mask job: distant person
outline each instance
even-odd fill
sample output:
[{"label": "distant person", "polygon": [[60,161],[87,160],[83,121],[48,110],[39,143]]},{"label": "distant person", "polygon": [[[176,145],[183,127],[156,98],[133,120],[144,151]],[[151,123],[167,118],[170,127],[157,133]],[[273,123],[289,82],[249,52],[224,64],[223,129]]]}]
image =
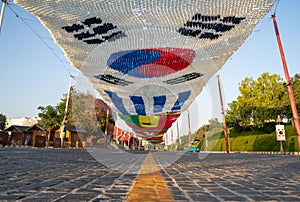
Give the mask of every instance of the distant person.
[{"label": "distant person", "polygon": [[30,136],[26,136],[24,144],[25,146],[29,146],[28,145],[30,141]]},{"label": "distant person", "polygon": [[66,127],[65,122],[63,122],[60,128],[60,134],[61,144],[61,148],[63,148],[64,142],[64,140],[66,136]]}]

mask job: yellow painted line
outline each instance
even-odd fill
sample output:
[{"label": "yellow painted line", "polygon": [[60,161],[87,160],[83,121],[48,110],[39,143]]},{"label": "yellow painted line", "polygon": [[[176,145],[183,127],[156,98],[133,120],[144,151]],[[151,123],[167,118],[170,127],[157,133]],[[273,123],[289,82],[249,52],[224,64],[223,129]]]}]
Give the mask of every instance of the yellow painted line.
[{"label": "yellow painted line", "polygon": [[173,202],[174,200],[170,190],[169,189],[154,160],[151,152],[149,152],[141,167],[140,171],[131,188],[127,195],[127,200],[125,200],[129,202],[138,201],[145,201],[149,202],[153,201],[162,202]]}]

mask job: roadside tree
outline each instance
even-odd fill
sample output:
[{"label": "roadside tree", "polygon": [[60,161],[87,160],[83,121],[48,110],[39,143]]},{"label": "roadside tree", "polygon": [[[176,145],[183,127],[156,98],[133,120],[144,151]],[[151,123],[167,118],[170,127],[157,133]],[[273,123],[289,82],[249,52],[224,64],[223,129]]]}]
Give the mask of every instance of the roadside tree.
[{"label": "roadside tree", "polygon": [[7,119],[6,115],[5,115],[1,113],[0,114],[0,130],[3,130],[5,127],[6,119]]}]

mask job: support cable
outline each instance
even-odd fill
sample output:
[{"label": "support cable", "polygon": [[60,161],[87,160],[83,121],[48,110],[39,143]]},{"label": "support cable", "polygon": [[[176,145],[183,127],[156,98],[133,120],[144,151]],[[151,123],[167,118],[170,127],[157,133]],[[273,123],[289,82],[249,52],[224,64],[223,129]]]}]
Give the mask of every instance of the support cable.
[{"label": "support cable", "polygon": [[[272,23],[272,19],[269,18],[269,15],[267,15],[261,19],[259,25],[261,27],[256,26],[252,32],[252,33],[239,48],[240,49],[253,40],[257,33],[258,33],[265,29],[267,26],[268,25]],[[270,11],[270,13],[275,13],[280,2],[280,0],[275,0],[275,3],[272,10],[274,10],[275,11]],[[226,63],[235,58],[235,52],[227,61]],[[223,67],[219,70],[221,71],[223,68]],[[238,51],[237,49],[236,53]]]},{"label": "support cable", "polygon": [[272,13],[276,14],[278,5],[279,5],[280,1],[281,0],[275,0],[274,12]]},{"label": "support cable", "polygon": [[64,53],[60,50],[55,49],[50,46],[46,41],[47,40],[53,40],[48,37],[42,36],[27,22],[28,20],[33,21],[35,21],[31,19],[25,18],[24,18],[17,13],[12,7],[10,4],[7,4],[7,6],[17,18],[18,18],[34,33],[42,42],[52,53],[60,62],[64,67],[64,68],[68,73],[71,76],[73,76],[70,69],[66,66],[66,63],[69,64],[69,62],[61,58],[58,54],[58,53],[62,54]]}]

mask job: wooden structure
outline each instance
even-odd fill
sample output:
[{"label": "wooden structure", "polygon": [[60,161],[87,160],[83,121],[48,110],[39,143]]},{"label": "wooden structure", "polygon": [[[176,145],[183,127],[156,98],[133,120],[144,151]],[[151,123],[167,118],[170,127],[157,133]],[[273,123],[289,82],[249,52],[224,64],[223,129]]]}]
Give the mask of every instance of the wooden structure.
[{"label": "wooden structure", "polygon": [[[39,124],[35,124],[26,130],[26,135],[24,145],[32,146],[37,147],[46,147],[46,143],[48,139],[48,132],[43,126]],[[30,142],[27,142],[28,139],[30,139]],[[31,138],[28,138],[29,137]]]},{"label": "wooden structure", "polygon": [[[84,130],[77,127],[66,124],[66,135],[64,147],[77,147],[75,148],[81,147],[85,147],[85,141],[87,136],[87,132]],[[59,128],[55,130],[55,133],[53,137],[53,146],[56,147],[61,147],[60,140],[60,130]],[[51,135],[50,136],[51,138]]]},{"label": "wooden structure", "polygon": [[4,130],[8,132],[9,132],[10,136],[9,141],[9,145],[10,145],[14,146],[19,145],[19,146],[24,145],[25,140],[26,136],[27,134],[28,136],[27,129],[30,127],[26,126],[13,125],[8,128]]},{"label": "wooden structure", "polygon": [[2,147],[3,147],[9,144],[9,135],[7,131],[0,131],[0,145],[2,145]]},{"label": "wooden structure", "polygon": [[16,146],[16,145],[21,146],[21,145],[39,147],[46,147],[46,143],[48,138],[48,131],[39,124],[36,124],[30,127],[26,126],[12,125],[4,131],[7,131],[10,135],[9,141],[9,145]]},{"label": "wooden structure", "polygon": [[[8,144],[14,146],[18,145],[19,146],[23,145],[27,146],[40,147],[54,147],[61,148],[60,140],[61,142],[60,135],[60,130],[58,127],[54,127],[50,132],[46,130],[41,124],[36,124],[30,127],[14,125],[11,126],[5,130],[10,135],[9,139]],[[85,147],[85,142],[87,137],[87,133],[85,130],[66,124],[66,134],[65,143],[64,147]]]}]

